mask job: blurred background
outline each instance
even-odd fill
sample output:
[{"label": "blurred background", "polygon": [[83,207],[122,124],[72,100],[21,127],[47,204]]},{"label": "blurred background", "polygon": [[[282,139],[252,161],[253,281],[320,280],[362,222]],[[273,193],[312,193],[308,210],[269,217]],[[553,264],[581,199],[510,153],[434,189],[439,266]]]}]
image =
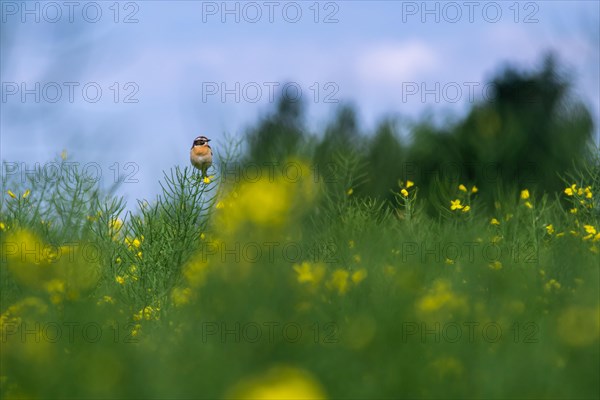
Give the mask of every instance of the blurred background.
[{"label": "blurred background", "polygon": [[358,192],[385,197],[399,179],[433,180],[429,171],[440,171],[458,162],[461,178],[483,185],[489,164],[505,180],[538,184],[549,190],[563,187],[555,177],[584,155],[590,143],[599,143],[600,87],[599,71],[600,5],[593,1],[511,2],[390,2],[386,1],[318,2],[166,2],[1,2],[1,160],[18,164],[17,172],[22,174],[57,157],[63,150],[92,176],[111,184],[119,174],[127,177],[119,192],[130,200],[155,197],[163,169],[190,163],[188,153],[194,136],[208,135],[217,153],[230,137],[243,140],[247,162],[262,162],[295,153],[309,153],[315,162],[327,163],[337,150],[356,152],[369,165],[367,173],[380,178],[367,180]]}]

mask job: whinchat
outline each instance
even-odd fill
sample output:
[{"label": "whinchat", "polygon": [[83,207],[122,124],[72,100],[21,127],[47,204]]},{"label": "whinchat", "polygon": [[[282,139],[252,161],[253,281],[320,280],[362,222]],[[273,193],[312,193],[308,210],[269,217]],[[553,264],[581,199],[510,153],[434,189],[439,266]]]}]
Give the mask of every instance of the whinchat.
[{"label": "whinchat", "polygon": [[211,140],[204,136],[199,136],[194,139],[193,144],[191,148],[190,155],[190,160],[193,166],[202,171],[202,177],[205,178],[207,177],[207,170],[212,164],[212,150],[208,142]]}]

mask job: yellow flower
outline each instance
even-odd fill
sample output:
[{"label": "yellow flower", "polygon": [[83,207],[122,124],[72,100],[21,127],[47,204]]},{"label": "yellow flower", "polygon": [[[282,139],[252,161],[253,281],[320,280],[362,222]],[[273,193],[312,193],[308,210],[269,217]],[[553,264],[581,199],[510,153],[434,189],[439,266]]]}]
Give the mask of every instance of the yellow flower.
[{"label": "yellow flower", "polygon": [[522,200],[526,200],[530,198],[530,194],[528,190],[529,189],[525,189],[520,192],[520,197]]},{"label": "yellow flower", "polygon": [[102,299],[97,302],[97,305],[101,305],[103,303],[111,304],[115,304],[117,302],[111,297],[112,296],[104,295]]},{"label": "yellow flower", "polygon": [[467,192],[467,188],[464,186],[466,185],[460,184],[458,187],[459,190],[463,192]]},{"label": "yellow flower", "polygon": [[414,186],[414,182],[410,181],[411,180],[407,180],[406,185],[406,187],[407,189],[413,186]]},{"label": "yellow flower", "polygon": [[489,268],[493,270],[499,270],[503,267],[501,262],[497,260],[489,264]]},{"label": "yellow flower", "polygon": [[6,229],[6,225],[2,222],[0,222],[0,230],[4,230]]},{"label": "yellow flower", "polygon": [[125,283],[125,278],[119,275],[115,279],[115,281],[121,285],[124,285]]},{"label": "yellow flower", "polygon": [[348,271],[341,269],[336,269],[333,273],[331,278],[329,282],[327,283],[327,287],[331,290],[336,290],[339,295],[345,294],[349,287],[348,281],[349,275]]},{"label": "yellow flower", "polygon": [[545,291],[549,292],[553,290],[559,290],[561,287],[560,283],[554,279],[550,279],[545,285],[544,287]]},{"label": "yellow flower", "polygon": [[24,200],[25,199],[31,194],[29,193],[31,193],[29,189],[27,189],[23,194],[22,196]]},{"label": "yellow flower", "polygon": [[490,220],[490,224],[493,225],[500,225],[500,223],[496,218],[493,218]]},{"label": "yellow flower", "polygon": [[597,232],[594,226],[590,225],[584,225],[583,227],[585,231],[589,234],[595,235]]},{"label": "yellow flower", "polygon": [[589,199],[591,199],[593,196],[591,189],[591,187],[589,186],[587,187],[586,187],[584,191],[585,193],[585,197]]},{"label": "yellow flower", "polygon": [[463,209],[463,205],[461,205],[461,201],[460,199],[456,199],[456,200],[451,201],[451,210]]},{"label": "yellow flower", "polygon": [[476,193],[478,192],[478,188],[475,186],[473,186],[471,190],[472,193]]},{"label": "yellow flower", "polygon": [[201,233],[200,235],[200,239],[203,240],[207,239],[206,238],[206,237],[205,233]]},{"label": "yellow flower", "polygon": [[569,186],[569,188],[564,189],[564,193],[568,196],[573,196],[574,192],[573,193],[573,188],[572,190]]},{"label": "yellow flower", "polygon": [[360,283],[362,281],[366,278],[368,274],[366,269],[362,268],[352,273],[351,279],[353,281],[352,282],[356,284]]},{"label": "yellow flower", "polygon": [[8,189],[7,194],[14,199],[16,199],[17,196],[10,190],[9,191]]},{"label": "yellow flower", "polygon": [[408,197],[409,194],[407,190],[406,189],[402,189],[400,193],[401,193],[403,197]]},{"label": "yellow flower", "polygon": [[172,290],[171,297],[172,301],[175,306],[181,306],[189,303],[192,293],[191,289],[189,288],[177,288],[177,287]]},{"label": "yellow flower", "polygon": [[294,271],[296,271],[297,275],[297,279],[299,283],[310,283],[314,285],[318,284],[321,280],[325,274],[325,269],[324,265],[320,264],[312,264],[306,261],[299,265],[297,264],[293,266]]},{"label": "yellow flower", "polygon": [[572,208],[568,211],[572,214],[577,214],[578,210],[577,208]]},{"label": "yellow flower", "polygon": [[470,206],[466,205],[468,206],[465,206],[462,210],[462,212],[466,212],[470,211],[471,207],[470,209]]},{"label": "yellow flower", "polygon": [[299,369],[295,367],[283,365],[276,365],[266,372],[262,372],[258,375],[246,378],[235,384],[224,397],[230,399],[248,400],[249,399],[275,399],[279,400],[302,399],[326,399],[325,391],[315,377],[307,371]]},{"label": "yellow flower", "polygon": [[211,182],[211,181],[210,177],[206,176],[203,178],[203,182],[206,184],[210,184]]},{"label": "yellow flower", "polygon": [[524,203],[525,207],[526,207],[530,209],[534,208],[533,207],[533,205],[528,201],[527,201]]},{"label": "yellow flower", "polygon": [[547,224],[549,225],[545,225],[547,226],[545,227],[548,234],[551,235],[555,232],[555,230],[552,224]]},{"label": "yellow flower", "polygon": [[349,188],[346,193],[348,196],[352,195],[353,193],[353,188]]}]

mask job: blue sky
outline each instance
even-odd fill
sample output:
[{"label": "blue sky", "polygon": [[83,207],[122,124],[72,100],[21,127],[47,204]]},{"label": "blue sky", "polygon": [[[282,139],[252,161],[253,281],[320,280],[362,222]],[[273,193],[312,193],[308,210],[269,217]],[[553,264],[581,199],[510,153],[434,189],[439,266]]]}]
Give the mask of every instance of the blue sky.
[{"label": "blue sky", "polygon": [[392,114],[414,119],[428,111],[441,115],[464,112],[472,102],[485,96],[485,83],[506,64],[528,69],[540,65],[544,53],[552,49],[575,79],[575,91],[593,111],[596,124],[600,113],[600,10],[598,1],[490,2],[408,2],[404,1],[268,2],[139,1],[135,2],[81,2],[69,7],[68,2],[2,1],[1,70],[2,92],[0,119],[2,160],[23,163],[25,167],[48,161],[65,149],[82,165],[96,162],[106,180],[111,181],[117,163],[122,173],[127,162],[136,164],[135,183],[125,184],[119,192],[132,200],[156,196],[161,171],[176,165],[187,166],[189,148],[194,137],[202,133],[211,137],[216,148],[226,132],[236,137],[274,106],[270,94],[280,95],[287,81],[288,96],[300,95],[307,105],[309,129],[316,130],[329,119],[339,102],[351,102],[358,107],[364,130],[372,129],[381,118]]}]

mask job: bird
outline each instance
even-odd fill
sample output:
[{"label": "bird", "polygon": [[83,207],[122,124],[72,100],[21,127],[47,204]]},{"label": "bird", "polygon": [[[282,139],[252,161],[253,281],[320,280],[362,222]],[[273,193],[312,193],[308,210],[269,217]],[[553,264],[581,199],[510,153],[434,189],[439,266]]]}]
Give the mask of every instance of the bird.
[{"label": "bird", "polygon": [[207,172],[208,168],[212,165],[212,150],[208,142],[211,140],[204,136],[199,136],[194,139],[190,152],[190,158],[191,164],[202,172],[202,178],[207,178]]}]

